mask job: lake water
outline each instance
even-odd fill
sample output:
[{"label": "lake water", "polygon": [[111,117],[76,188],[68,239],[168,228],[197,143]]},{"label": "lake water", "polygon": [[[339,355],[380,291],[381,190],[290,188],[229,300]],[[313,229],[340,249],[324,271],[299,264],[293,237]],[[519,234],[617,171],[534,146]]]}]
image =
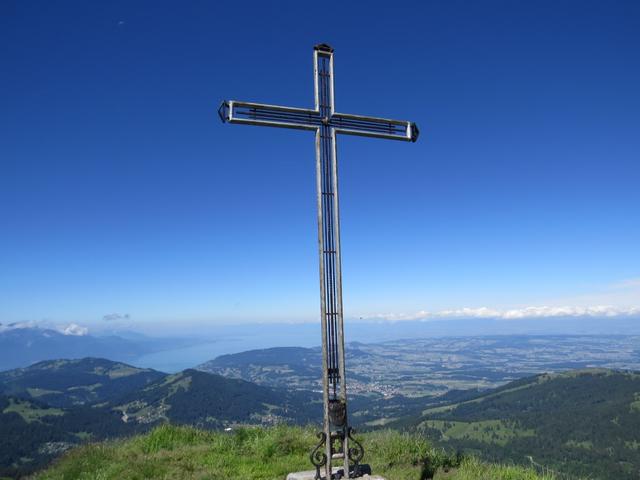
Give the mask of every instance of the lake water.
[{"label": "lake water", "polygon": [[320,345],[320,335],[315,333],[315,327],[312,332],[307,329],[294,328],[289,332],[279,328],[270,333],[267,328],[249,332],[245,335],[225,335],[209,341],[204,341],[188,346],[144,355],[129,363],[139,367],[150,368],[169,373],[174,373],[189,368],[193,368],[220,355],[237,353],[248,350],[289,346],[312,347]]}]

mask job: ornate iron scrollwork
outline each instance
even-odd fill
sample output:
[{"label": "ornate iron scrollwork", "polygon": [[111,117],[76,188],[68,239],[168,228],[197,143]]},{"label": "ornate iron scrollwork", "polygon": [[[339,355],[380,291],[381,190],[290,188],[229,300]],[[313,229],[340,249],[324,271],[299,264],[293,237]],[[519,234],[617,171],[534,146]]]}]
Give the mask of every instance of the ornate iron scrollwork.
[{"label": "ornate iron scrollwork", "polygon": [[322,478],[320,471],[321,467],[325,466],[327,463],[327,456],[323,449],[326,444],[326,436],[325,432],[319,432],[317,435],[318,439],[320,440],[318,444],[313,450],[310,455],[311,463],[315,466],[316,470],[315,480],[321,480]]},{"label": "ornate iron scrollwork", "polygon": [[360,475],[360,463],[364,456],[364,450],[362,446],[352,435],[356,431],[351,427],[347,427],[347,434],[349,441],[348,446],[349,444],[349,457],[353,464],[353,472],[356,477]]}]

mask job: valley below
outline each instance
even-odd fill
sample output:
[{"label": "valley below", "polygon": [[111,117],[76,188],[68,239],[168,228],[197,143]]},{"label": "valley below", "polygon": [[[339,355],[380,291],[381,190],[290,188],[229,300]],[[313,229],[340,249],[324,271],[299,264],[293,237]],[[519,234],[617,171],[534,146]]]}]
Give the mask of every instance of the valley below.
[{"label": "valley below", "polygon": [[[519,378],[546,372],[556,372],[574,369],[597,368],[640,370],[640,336],[605,335],[532,335],[496,336],[445,337],[396,340],[378,343],[348,343],[345,349],[349,392],[355,395],[379,395],[386,398],[400,395],[411,397],[440,395],[452,390],[488,389],[497,387]],[[321,348],[283,347],[255,350],[222,356],[198,366],[199,370],[270,386],[321,391]]]}]

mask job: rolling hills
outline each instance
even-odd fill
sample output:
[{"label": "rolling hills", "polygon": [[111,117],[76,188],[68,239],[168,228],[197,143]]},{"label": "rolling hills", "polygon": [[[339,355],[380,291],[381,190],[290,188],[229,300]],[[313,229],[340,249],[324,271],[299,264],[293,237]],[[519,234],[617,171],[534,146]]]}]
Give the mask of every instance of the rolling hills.
[{"label": "rolling hills", "polygon": [[0,378],[0,475],[16,476],[33,471],[75,445],[85,442],[130,435],[148,430],[161,423],[190,424],[212,429],[238,424],[266,425],[282,422],[308,422],[316,419],[320,409],[307,407],[320,399],[317,394],[272,389],[236,379],[231,379],[190,369],[173,375],[101,359],[87,358],[80,360],[61,360],[42,362],[30,367],[1,373]]},{"label": "rolling hills", "polygon": [[[267,375],[262,385],[192,369],[170,374],[95,358],[41,362],[30,367],[0,373],[0,475],[18,476],[32,472],[79,444],[145,433],[161,424],[191,425],[207,430],[235,429],[249,425],[271,426],[318,423],[321,410],[319,393],[301,388],[288,389],[269,387],[270,370],[254,370],[254,354],[235,367],[230,357],[221,359],[218,366],[236,375],[244,369],[252,374]],[[516,380],[494,389],[449,390],[445,395],[411,397],[373,393],[350,396],[352,422],[373,431],[382,427],[409,431],[451,451],[459,450],[493,463],[515,463],[525,466],[546,466],[576,478],[632,480],[640,475],[640,373],[602,369],[584,369],[554,374],[543,374]],[[278,376],[286,378],[291,359],[283,355]],[[269,365],[278,360],[274,350],[265,353]],[[291,352],[295,360],[308,351]],[[304,364],[297,373],[304,373]]]},{"label": "rolling hills", "polygon": [[542,464],[579,477],[605,479],[636,479],[640,477],[640,373],[595,369],[587,369],[555,374],[545,374],[519,380],[463,401],[426,409],[418,416],[403,419],[389,424],[398,428],[411,428],[441,445],[477,454],[490,461],[513,461],[523,464]]},{"label": "rolling hills", "polygon": [[61,360],[40,362],[26,368],[21,368],[0,373],[0,393],[7,395],[30,399],[36,399],[55,407],[66,407],[103,402],[122,395],[122,392],[137,390],[152,382],[165,377],[163,373],[149,369],[140,369],[123,363],[97,358],[86,358],[81,360]]},{"label": "rolling hills", "polygon": [[125,421],[143,424],[151,424],[164,421],[175,423],[196,425],[205,428],[220,428],[237,423],[266,425],[282,422],[293,422],[302,423],[316,420],[320,409],[307,408],[314,402],[319,404],[320,396],[274,389],[257,385],[241,380],[233,379],[189,369],[177,374],[168,375],[138,391],[133,391],[122,397],[118,401],[108,403],[111,409],[121,412]]}]

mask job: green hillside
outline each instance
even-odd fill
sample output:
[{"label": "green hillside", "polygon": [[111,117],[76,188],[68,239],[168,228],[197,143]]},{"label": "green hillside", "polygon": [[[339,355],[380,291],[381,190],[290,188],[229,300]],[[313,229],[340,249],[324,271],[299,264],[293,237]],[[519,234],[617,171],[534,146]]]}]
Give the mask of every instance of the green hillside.
[{"label": "green hillside", "polygon": [[271,389],[242,380],[228,378],[191,369],[164,377],[140,390],[133,391],[109,405],[113,410],[121,412],[125,421],[145,424],[167,421],[174,423],[189,424],[205,428],[222,428],[236,423],[249,424],[271,424],[285,421],[304,423],[314,420],[319,416],[320,407],[314,408],[312,403],[321,401],[319,395]]},{"label": "green hillside", "polygon": [[188,370],[170,375],[150,370],[138,369],[121,363],[89,358],[81,360],[66,360],[43,362],[28,368],[4,372],[0,376],[0,476],[14,477],[27,474],[43,466],[67,450],[81,443],[131,435],[147,431],[161,423],[187,424],[210,429],[217,429],[238,424],[267,425],[281,422],[308,423],[318,418],[321,408],[313,403],[319,401],[319,395],[306,392],[291,392],[260,386],[241,380],[227,378],[194,370]]},{"label": "green hillside", "polygon": [[[315,440],[314,429],[282,426],[268,428],[238,429],[231,433],[202,431],[193,428],[164,425],[146,434],[128,439],[84,446],[71,451],[47,470],[35,476],[35,480],[71,480],[78,479],[131,480],[138,479],[283,480],[288,472],[309,469],[308,453]],[[431,478],[440,480],[551,480],[551,477],[542,477],[527,469],[485,464],[473,459],[457,460],[432,447],[420,437],[392,431],[379,431],[360,436],[367,450],[366,459],[376,473],[386,476],[390,480],[425,480]]]},{"label": "green hillside", "polygon": [[80,406],[69,409],[52,407],[37,400],[0,395],[0,476],[18,477],[43,466],[49,461],[75,445],[90,440],[97,440],[126,435],[144,430],[143,426],[125,424],[121,421],[119,413],[105,408],[95,408]]},{"label": "green hillside", "polygon": [[97,358],[86,358],[75,360],[55,360],[39,362],[29,367],[0,372],[0,392],[6,395],[41,401],[55,407],[67,407],[102,402],[121,396],[123,392],[137,390],[152,382],[164,377],[166,374],[154,370],[137,368],[123,363]]},{"label": "green hillside", "polygon": [[397,427],[413,425],[413,429],[441,445],[479,455],[490,461],[512,461],[524,464],[541,464],[574,476],[595,479],[637,480],[640,476],[640,373],[593,369],[554,374],[546,374],[516,381],[468,400],[424,410],[420,416],[390,424]]}]

